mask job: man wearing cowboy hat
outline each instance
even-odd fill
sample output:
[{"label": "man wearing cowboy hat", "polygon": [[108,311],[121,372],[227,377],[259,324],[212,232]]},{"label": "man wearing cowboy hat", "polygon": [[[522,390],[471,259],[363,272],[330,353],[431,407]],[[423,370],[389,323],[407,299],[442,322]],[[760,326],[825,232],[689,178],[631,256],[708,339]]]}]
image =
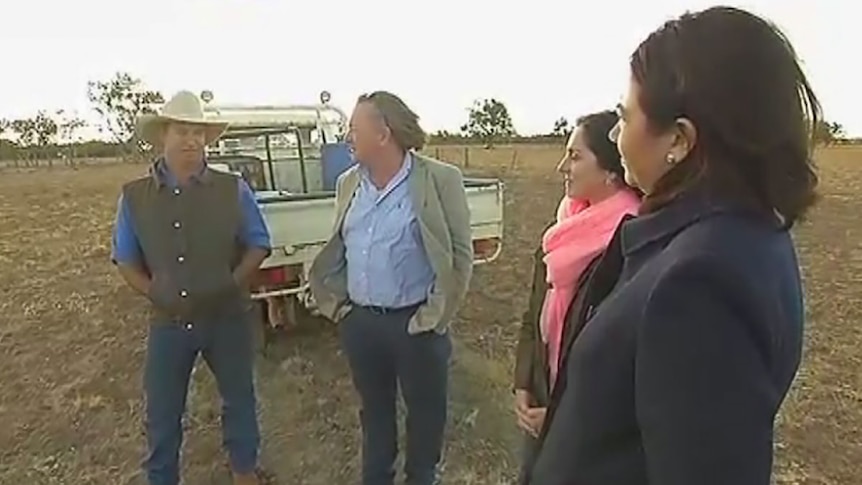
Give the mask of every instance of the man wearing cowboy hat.
[{"label": "man wearing cowboy hat", "polygon": [[159,114],[140,116],[136,128],[138,136],[158,148],[162,155],[152,164],[149,175],[123,185],[113,236],[112,257],[126,283],[150,300],[151,312],[144,377],[146,400],[146,425],[149,451],[145,466],[150,485],[177,485],[179,481],[179,454],[182,438],[182,422],[190,376],[198,353],[202,356],[214,374],[223,403],[223,433],[236,485],[258,484],[256,469],[259,439],[253,376],[253,336],[248,314],[247,286],[250,278],[270,252],[270,237],[250,188],[237,176],[208,169],[204,157],[204,147],[220,137],[228,125],[206,119],[198,96],[182,90],[166,103]]}]

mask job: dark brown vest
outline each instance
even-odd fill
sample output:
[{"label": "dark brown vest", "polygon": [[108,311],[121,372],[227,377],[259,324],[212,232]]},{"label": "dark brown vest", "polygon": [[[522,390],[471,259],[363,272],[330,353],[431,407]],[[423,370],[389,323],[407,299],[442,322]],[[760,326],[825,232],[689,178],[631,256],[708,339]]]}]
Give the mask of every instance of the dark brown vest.
[{"label": "dark brown vest", "polygon": [[[214,305],[210,297],[232,284],[232,273],[239,261],[242,249],[239,238],[241,218],[237,176],[207,169],[184,187],[173,188],[163,183],[155,174],[130,182],[123,187],[123,198],[128,204],[132,224],[140,243],[146,268],[157,284],[169,285],[168,290],[188,299],[191,308],[195,309],[191,318],[207,318],[228,308],[241,306],[242,301],[219,301]],[[154,312],[154,320],[164,320],[165,316]]]}]

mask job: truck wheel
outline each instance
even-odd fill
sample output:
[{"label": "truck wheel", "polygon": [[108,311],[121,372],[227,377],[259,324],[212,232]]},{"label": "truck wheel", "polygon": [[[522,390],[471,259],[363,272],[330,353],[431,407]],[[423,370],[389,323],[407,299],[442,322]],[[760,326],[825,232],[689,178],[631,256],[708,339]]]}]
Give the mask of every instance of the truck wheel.
[{"label": "truck wheel", "polygon": [[304,303],[297,296],[290,296],[286,302],[286,319],[288,323],[288,328],[296,328],[305,326],[311,324],[311,313]]}]

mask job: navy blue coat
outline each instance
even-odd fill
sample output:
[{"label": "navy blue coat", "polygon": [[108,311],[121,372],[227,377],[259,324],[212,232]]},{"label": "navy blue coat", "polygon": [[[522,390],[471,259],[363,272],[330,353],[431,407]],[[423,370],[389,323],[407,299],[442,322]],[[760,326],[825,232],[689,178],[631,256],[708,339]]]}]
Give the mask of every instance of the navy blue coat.
[{"label": "navy blue coat", "polygon": [[561,376],[553,392],[529,482],[536,485],[769,485],[771,471],[774,418],[800,363],[804,310],[798,263],[790,234],[774,223],[744,210],[693,193],[653,213],[624,221],[587,284],[585,302],[570,311],[569,323],[577,334],[563,353]]}]

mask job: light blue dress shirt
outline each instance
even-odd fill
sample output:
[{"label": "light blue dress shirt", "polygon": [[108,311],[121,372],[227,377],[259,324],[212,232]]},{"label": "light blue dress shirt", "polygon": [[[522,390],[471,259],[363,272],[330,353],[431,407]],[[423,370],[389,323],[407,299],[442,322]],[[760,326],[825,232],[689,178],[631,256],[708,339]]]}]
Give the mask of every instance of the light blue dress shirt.
[{"label": "light blue dress shirt", "polygon": [[400,170],[384,189],[379,189],[373,184],[367,171],[360,167],[360,182],[349,207],[342,228],[342,234],[346,247],[348,293],[351,301],[359,305],[389,308],[401,308],[425,301],[436,278],[427,257],[410,195],[408,179],[413,163],[412,155],[408,153]]}]

